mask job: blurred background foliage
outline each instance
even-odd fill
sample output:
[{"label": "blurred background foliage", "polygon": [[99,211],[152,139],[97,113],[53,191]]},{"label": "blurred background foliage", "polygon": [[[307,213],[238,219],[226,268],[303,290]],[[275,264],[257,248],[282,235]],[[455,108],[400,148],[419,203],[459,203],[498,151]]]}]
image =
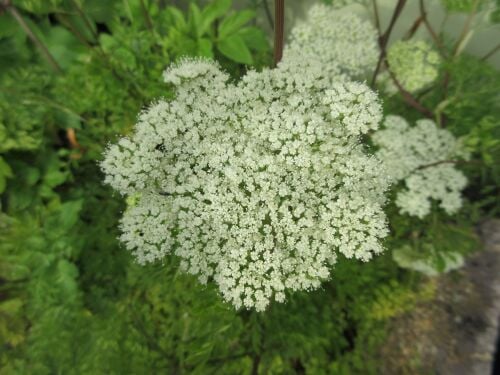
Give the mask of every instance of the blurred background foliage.
[{"label": "blurred background foliage", "polygon": [[[319,291],[289,295],[287,304],[274,304],[263,314],[236,311],[221,301],[213,287],[200,285],[191,277],[178,273],[175,258],[153,266],[139,267],[117,241],[117,220],[124,208],[123,201],[102,184],[102,176],[97,163],[106,144],[131,130],[138,112],[156,98],[173,96],[160,79],[166,65],[184,55],[214,57],[237,79],[249,68],[259,69],[272,63],[271,37],[255,25],[266,22],[267,1],[245,1],[235,7],[230,0],[169,2],[160,0],[1,0],[0,29],[0,368],[1,374],[229,374],[250,373],[367,374],[379,372],[379,346],[383,345],[388,319],[405,313],[421,301],[432,299],[436,290],[426,277],[444,271],[478,247],[474,226],[479,220],[499,214],[500,158],[499,97],[500,73],[486,62],[464,53],[445,61],[437,85],[421,95],[422,102],[445,116],[447,128],[458,136],[464,136],[474,158],[463,167],[469,178],[466,207],[454,218],[436,210],[426,222],[398,214],[393,202],[388,207],[392,235],[387,241],[388,252],[369,263],[339,260],[334,278]],[[419,114],[396,96],[384,98],[386,112],[417,119]],[[471,11],[463,5],[453,5],[452,11]],[[451,77],[446,86],[439,84],[447,74]]]}]

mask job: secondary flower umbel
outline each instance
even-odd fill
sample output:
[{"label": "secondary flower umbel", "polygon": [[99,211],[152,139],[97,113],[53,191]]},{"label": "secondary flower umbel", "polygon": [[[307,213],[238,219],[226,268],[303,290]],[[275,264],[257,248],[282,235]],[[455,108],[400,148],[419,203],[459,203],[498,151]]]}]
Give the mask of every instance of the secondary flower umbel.
[{"label": "secondary flower umbel", "polygon": [[275,69],[248,73],[238,84],[233,84],[216,63],[206,60],[187,59],[167,70],[164,75],[165,81],[176,86],[178,96],[172,101],[159,101],[141,114],[134,133],[108,148],[102,166],[108,183],[124,195],[132,196],[135,203],[125,212],[121,222],[121,239],[141,263],[152,262],[172,253],[180,257],[182,269],[197,276],[202,283],[215,281],[224,299],[236,306],[264,310],[271,300],[284,301],[286,290],[307,290],[315,288],[328,278],[338,254],[366,261],[383,250],[379,240],[388,234],[382,205],[388,182],[382,175],[380,161],[366,154],[359,142],[359,136],[377,128],[382,113],[376,96],[366,85],[346,81],[328,86],[320,65],[310,64],[298,68],[295,64],[282,63]]},{"label": "secondary flower umbel", "polygon": [[331,77],[337,77],[341,76],[359,79],[372,72],[379,56],[379,51],[377,41],[377,32],[370,22],[363,20],[354,13],[341,13],[334,7],[321,4],[315,4],[309,10],[307,19],[292,28],[290,40],[284,51],[284,60],[301,60],[308,59],[316,61],[322,65],[322,69]]},{"label": "secondary flower umbel", "polygon": [[386,118],[384,122],[384,128],[374,133],[372,137],[375,144],[380,148],[377,155],[383,162],[394,181],[404,181],[405,187],[397,193],[396,204],[404,213],[422,218],[429,214],[431,209],[431,200],[439,201],[439,206],[449,214],[456,213],[462,205],[461,192],[467,182],[466,178],[461,171],[457,170],[452,162],[458,158],[464,158],[468,157],[461,144],[449,131],[438,128],[432,120],[424,119],[417,121],[415,126],[411,127],[404,118],[392,115]]}]

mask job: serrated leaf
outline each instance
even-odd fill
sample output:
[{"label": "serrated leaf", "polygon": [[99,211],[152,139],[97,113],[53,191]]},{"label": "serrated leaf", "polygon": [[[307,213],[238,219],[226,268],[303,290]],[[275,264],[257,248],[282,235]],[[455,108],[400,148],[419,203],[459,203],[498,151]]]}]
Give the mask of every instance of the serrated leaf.
[{"label": "serrated leaf", "polygon": [[232,35],[218,42],[217,45],[218,50],[225,56],[232,60],[240,63],[249,65],[253,64],[253,59],[251,54],[248,48],[243,40],[240,36],[236,35]]}]

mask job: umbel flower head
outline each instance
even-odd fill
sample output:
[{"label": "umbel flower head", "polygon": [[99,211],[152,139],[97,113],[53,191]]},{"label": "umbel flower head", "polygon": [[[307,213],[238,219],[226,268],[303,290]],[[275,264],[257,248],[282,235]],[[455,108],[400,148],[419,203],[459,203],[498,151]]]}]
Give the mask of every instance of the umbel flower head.
[{"label": "umbel flower head", "polygon": [[179,256],[183,270],[198,277],[201,283],[215,282],[223,298],[235,306],[264,310],[271,300],[284,301],[285,291],[311,290],[328,278],[339,254],[364,261],[383,251],[380,241],[387,234],[386,221],[382,207],[388,182],[380,172],[381,162],[366,154],[359,142],[359,136],[377,128],[382,113],[376,95],[361,83],[343,82],[328,86],[319,65],[298,66],[282,63],[275,69],[259,72],[251,71],[236,84],[212,60],[186,59],[168,69],[164,75],[165,82],[176,86],[177,96],[171,101],[160,100],[141,114],[133,134],[108,148],[102,165],[106,182],[133,201],[121,220],[121,240],[141,264],[158,260],[171,253]]},{"label": "umbel flower head", "polygon": [[410,92],[415,92],[429,86],[438,77],[439,67],[441,60],[439,55],[430,44],[422,40],[416,41],[397,41],[390,47],[387,54],[387,58],[390,70],[405,89]]},{"label": "umbel flower head", "polygon": [[431,200],[439,201],[439,206],[449,214],[456,213],[462,206],[461,192],[468,182],[462,172],[456,169],[452,161],[458,158],[468,158],[468,154],[464,150],[460,141],[455,138],[450,132],[444,129],[439,129],[433,121],[426,119],[418,120],[412,128],[403,117],[391,115],[386,117],[383,128],[375,132],[372,136],[373,141],[379,148],[377,155],[383,162],[389,174],[394,181],[403,181],[405,187],[397,193],[396,204],[403,213],[422,218],[431,212]]},{"label": "umbel flower head", "polygon": [[305,58],[319,62],[325,72],[332,77],[344,76],[358,79],[363,77],[374,69],[379,55],[376,30],[369,22],[363,20],[355,14],[350,12],[343,13],[338,11],[335,7],[322,4],[315,4],[309,10],[306,20],[297,24],[292,28],[289,42],[285,47],[283,60],[301,60]]}]

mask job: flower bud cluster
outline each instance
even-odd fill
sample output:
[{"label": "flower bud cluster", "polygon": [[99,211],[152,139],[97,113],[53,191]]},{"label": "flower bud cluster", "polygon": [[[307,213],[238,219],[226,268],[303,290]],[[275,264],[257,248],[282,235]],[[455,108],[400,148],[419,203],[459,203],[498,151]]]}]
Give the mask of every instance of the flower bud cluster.
[{"label": "flower bud cluster", "polygon": [[410,40],[408,41],[397,41],[390,47],[387,53],[387,58],[390,70],[403,87],[408,91],[412,93],[416,92],[428,86],[435,81],[438,76],[441,59],[439,55],[428,42],[420,40]]}]

